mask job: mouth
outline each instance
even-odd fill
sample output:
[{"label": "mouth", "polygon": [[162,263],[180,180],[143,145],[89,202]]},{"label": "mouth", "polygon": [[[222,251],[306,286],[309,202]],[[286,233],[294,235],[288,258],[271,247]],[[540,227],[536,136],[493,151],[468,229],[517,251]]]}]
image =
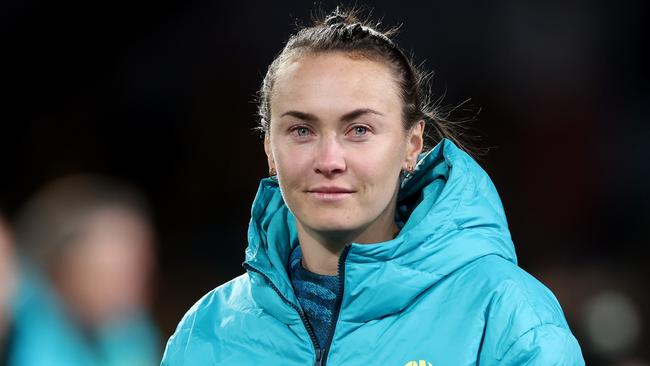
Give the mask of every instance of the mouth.
[{"label": "mouth", "polygon": [[347,198],[356,192],[353,190],[341,187],[316,187],[305,191],[311,197],[321,201],[338,201]]}]

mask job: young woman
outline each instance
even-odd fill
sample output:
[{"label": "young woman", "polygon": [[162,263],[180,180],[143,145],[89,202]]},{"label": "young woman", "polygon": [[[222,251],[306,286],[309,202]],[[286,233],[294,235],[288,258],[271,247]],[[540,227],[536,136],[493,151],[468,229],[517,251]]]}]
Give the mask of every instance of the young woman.
[{"label": "young woman", "polygon": [[47,366],[56,365],[77,366],[156,365],[160,357],[157,331],[146,310],[150,298],[149,283],[153,268],[153,234],[145,202],[133,189],[118,181],[91,175],[73,175],[59,178],[36,192],[18,212],[15,223],[16,241],[20,259],[19,278],[12,306],[12,330],[6,366]]},{"label": "young woman", "polygon": [[[550,291],[518,266],[500,199],[487,174],[455,142],[448,126],[429,107],[423,78],[399,47],[384,33],[338,9],[331,16],[293,35],[269,68],[261,90],[260,115],[271,178],[263,179],[253,205],[244,266],[247,272],[210,292],[189,310],[168,342],[162,365],[408,365],[584,365],[579,345],[567,325],[558,302]],[[439,143],[422,155],[426,124],[431,124]]]}]

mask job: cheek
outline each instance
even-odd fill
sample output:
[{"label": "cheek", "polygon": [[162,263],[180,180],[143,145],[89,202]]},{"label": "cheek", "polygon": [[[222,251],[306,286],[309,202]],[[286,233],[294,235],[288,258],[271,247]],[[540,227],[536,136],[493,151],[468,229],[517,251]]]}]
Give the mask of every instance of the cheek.
[{"label": "cheek", "polygon": [[363,178],[361,178],[367,191],[367,193],[364,198],[371,201],[370,204],[385,206],[391,199],[397,187],[399,180],[398,176],[399,172],[394,166],[394,164],[390,164],[386,160],[384,164],[376,166],[380,169],[365,169],[360,172],[365,174]]},{"label": "cheek", "polygon": [[404,152],[403,146],[395,142],[379,142],[370,147],[351,155],[355,162],[356,171],[368,178],[366,180],[382,186],[393,186],[394,181],[397,181],[402,167]]},{"label": "cheek", "polygon": [[294,151],[284,148],[286,149],[279,149],[275,150],[274,158],[281,187],[282,186],[290,187],[297,185],[309,172],[311,166],[307,158],[307,152]]},{"label": "cheek", "polygon": [[308,154],[306,152],[298,153],[285,147],[283,148],[274,148],[274,159],[277,171],[280,189],[284,200],[287,205],[292,212],[300,208],[296,206],[303,202],[303,198],[300,197],[301,191],[304,187],[306,183],[305,178],[310,174],[311,166],[307,158]]}]

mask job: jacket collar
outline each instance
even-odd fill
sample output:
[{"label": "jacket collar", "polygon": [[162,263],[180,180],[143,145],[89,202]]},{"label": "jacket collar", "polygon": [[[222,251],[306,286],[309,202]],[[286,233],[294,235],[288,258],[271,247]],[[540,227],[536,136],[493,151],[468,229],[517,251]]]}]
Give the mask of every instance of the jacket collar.
[{"label": "jacket collar", "polygon": [[[401,183],[395,220],[403,227],[398,236],[392,240],[375,244],[352,244],[345,262],[344,296],[340,316],[341,320],[354,323],[361,323],[401,311],[424,291],[449,274],[475,260],[487,255],[498,255],[516,264],[516,257],[501,202],[495,188],[487,174],[473,159],[447,139],[443,139],[436,147],[421,156],[412,176]],[[291,251],[298,243],[295,219],[284,203],[276,181],[268,178],[262,180],[253,205],[248,235],[245,264],[263,273],[288,301],[298,304],[287,273],[288,261]],[[297,313],[273,292],[266,280],[251,274],[254,284],[253,295],[258,304],[286,323],[299,321]]]}]

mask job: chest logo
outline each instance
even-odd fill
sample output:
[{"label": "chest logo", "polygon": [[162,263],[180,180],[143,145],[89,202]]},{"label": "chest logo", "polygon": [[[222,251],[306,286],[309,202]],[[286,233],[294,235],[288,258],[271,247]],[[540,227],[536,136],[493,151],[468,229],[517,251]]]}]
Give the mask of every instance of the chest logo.
[{"label": "chest logo", "polygon": [[431,363],[426,361],[427,360],[420,360],[418,361],[411,361],[407,362],[404,366],[432,366],[432,364]]}]

